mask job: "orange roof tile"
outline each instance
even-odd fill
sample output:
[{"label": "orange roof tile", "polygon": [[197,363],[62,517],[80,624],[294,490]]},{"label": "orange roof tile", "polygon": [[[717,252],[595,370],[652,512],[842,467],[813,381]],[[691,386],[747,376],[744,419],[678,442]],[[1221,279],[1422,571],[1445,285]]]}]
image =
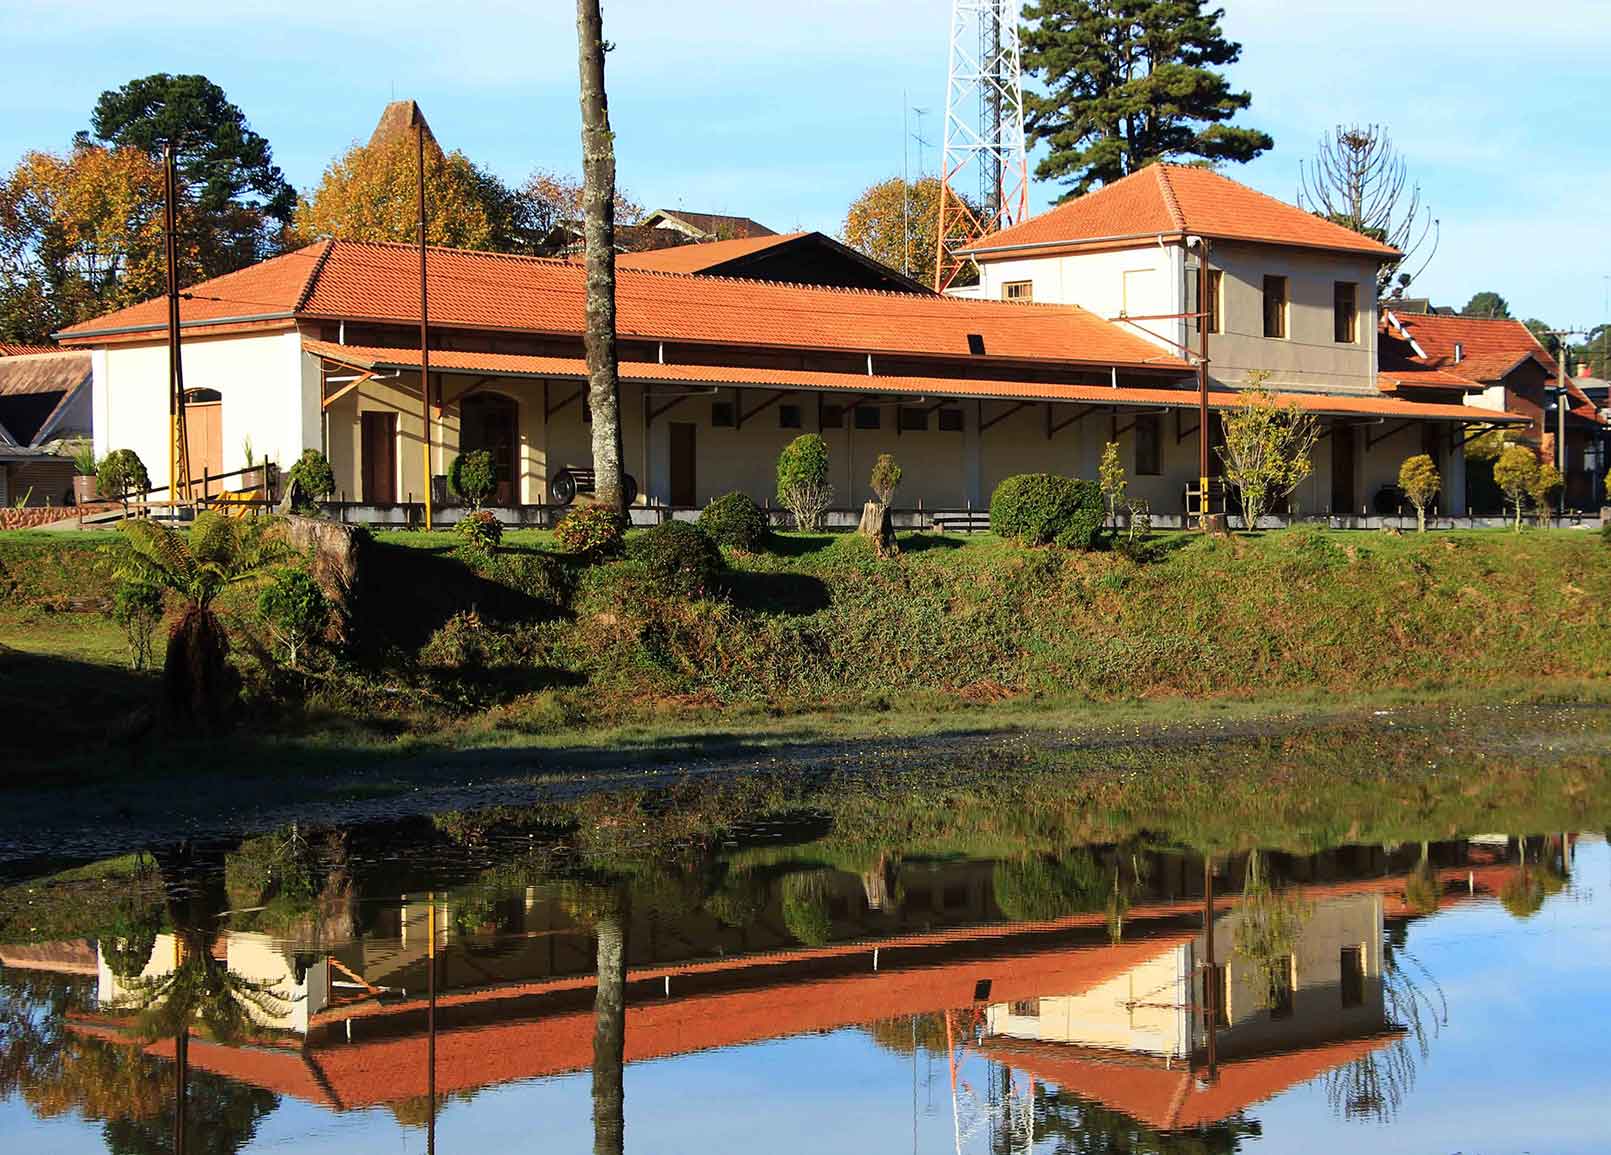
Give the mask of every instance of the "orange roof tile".
[{"label": "orange roof tile", "polygon": [[[181,303],[181,325],[188,326],[225,323],[230,320],[293,316],[305,297],[322,261],[335,242],[323,241],[206,281],[187,289]],[[65,328],[56,336],[71,343],[83,344],[82,336],[138,329],[161,330],[167,323],[167,302],[165,297],[157,297]]]},{"label": "orange roof tile", "polygon": [[988,260],[994,250],[1017,247],[1053,247],[1144,236],[1194,234],[1206,237],[1352,252],[1389,259],[1401,256],[1394,248],[1245,186],[1213,170],[1196,166],[1153,164],[1011,228],[986,236],[966,249]]},{"label": "orange roof tile", "polygon": [[[1557,363],[1520,321],[1437,314],[1400,314],[1385,308],[1378,324],[1386,345],[1390,339],[1404,371],[1436,370],[1479,383],[1496,383],[1529,359],[1553,374]],[[1455,354],[1455,345],[1461,346],[1458,361]]]},{"label": "orange roof tile", "polygon": [[[625,338],[883,354],[970,357],[969,334],[982,336],[989,357],[1100,365],[1185,366],[1144,339],[1075,306],[953,299],[935,295],[831,288],[622,269],[617,276],[618,333]],[[195,286],[181,305],[182,323],[200,327],[248,318],[287,316],[416,324],[419,305],[417,249],[405,245],[325,242]],[[585,270],[567,261],[434,248],[429,255],[430,315],[435,326],[577,336],[584,330]],[[166,304],[160,298],[64,329],[61,338],[72,344],[90,344],[131,327],[158,329],[165,322]]]},{"label": "orange roof tile", "polygon": [[[672,384],[748,386],[777,389],[803,389],[934,397],[955,397],[1173,408],[1196,408],[1199,394],[1192,388],[1149,388],[917,376],[877,375],[710,365],[666,364],[626,361],[619,366],[622,380]],[[1526,417],[1460,405],[1427,403],[1377,396],[1288,393],[1279,396],[1319,415],[1382,416],[1487,423],[1526,423]],[[431,364],[436,371],[581,380],[587,378],[584,359],[432,349]],[[361,370],[418,370],[421,360],[417,349],[364,347],[304,339],[303,348],[320,357]],[[1231,409],[1241,403],[1241,393],[1220,389],[1210,394],[1210,408]]]},{"label": "orange roof tile", "polygon": [[26,356],[61,352],[58,347],[51,345],[36,345],[0,342],[0,357]]}]

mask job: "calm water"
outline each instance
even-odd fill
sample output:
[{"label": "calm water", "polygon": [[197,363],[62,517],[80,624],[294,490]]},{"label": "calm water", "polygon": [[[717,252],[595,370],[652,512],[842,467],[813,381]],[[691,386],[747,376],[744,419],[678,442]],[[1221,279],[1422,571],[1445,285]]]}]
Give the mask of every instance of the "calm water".
[{"label": "calm water", "polygon": [[1611,1150],[1610,854],[1600,833],[1472,830],[1436,842],[1205,854],[1158,837],[1048,850],[1000,823],[988,851],[929,847],[814,813],[722,824],[721,833],[643,841],[633,853],[583,855],[552,829],[503,814],[337,831],[289,829],[229,845],[164,847],[91,867],[32,893],[33,941],[0,948],[0,1152],[492,1152],[511,1151],[754,1152],[1583,1152]]}]

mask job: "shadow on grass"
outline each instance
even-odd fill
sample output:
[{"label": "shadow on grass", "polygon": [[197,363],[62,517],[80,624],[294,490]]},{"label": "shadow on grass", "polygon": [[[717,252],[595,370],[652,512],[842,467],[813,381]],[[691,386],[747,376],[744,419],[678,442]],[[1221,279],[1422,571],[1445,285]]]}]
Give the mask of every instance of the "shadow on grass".
[{"label": "shadow on grass", "polygon": [[821,552],[834,544],[842,535],[827,533],[813,534],[794,532],[781,533],[773,532],[767,545],[767,552],[784,557],[798,558]]},{"label": "shadow on grass", "polygon": [[0,716],[7,719],[0,786],[32,786],[40,768],[67,755],[91,756],[103,759],[111,770],[128,758],[136,757],[151,731],[157,705],[158,675],[92,662],[22,652],[0,645]]},{"label": "shadow on grass", "polygon": [[900,535],[898,539],[899,549],[904,553],[916,553],[933,550],[950,551],[963,548],[966,543],[963,539],[950,535],[915,532]]},{"label": "shadow on grass", "polygon": [[738,608],[750,611],[804,616],[827,608],[831,603],[829,588],[821,579],[811,575],[783,572],[730,571],[722,576],[722,585]]},{"label": "shadow on grass", "polygon": [[[533,622],[555,617],[561,612],[555,602],[481,575],[459,558],[452,547],[406,547],[377,542],[366,547],[354,625],[359,648],[372,653],[388,647],[416,651],[456,613],[473,610],[489,623]],[[564,580],[565,564],[534,551],[502,551],[497,561],[549,567],[554,576],[547,584]]]}]

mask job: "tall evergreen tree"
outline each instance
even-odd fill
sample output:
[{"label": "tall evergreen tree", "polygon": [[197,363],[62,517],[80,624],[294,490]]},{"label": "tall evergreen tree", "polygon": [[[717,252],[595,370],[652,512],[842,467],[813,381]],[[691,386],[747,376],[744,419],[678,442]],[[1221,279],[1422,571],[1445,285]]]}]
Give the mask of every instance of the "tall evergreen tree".
[{"label": "tall evergreen tree", "polygon": [[139,148],[159,160],[166,145],[172,141],[185,197],[193,205],[195,237],[203,275],[214,276],[241,268],[278,252],[295,207],[296,194],[274,162],[268,141],[249,127],[244,114],[219,87],[203,76],[158,74],[139,78],[101,94],[92,113],[90,132],[80,135],[111,146]]},{"label": "tall evergreen tree", "polygon": [[1035,0],[1024,7],[1023,67],[1042,82],[1044,93],[1025,93],[1027,127],[1034,142],[1048,142],[1051,152],[1037,164],[1036,177],[1068,184],[1067,200],[1160,160],[1181,157],[1246,162],[1273,146],[1272,138],[1264,132],[1226,123],[1251,103],[1250,93],[1233,91],[1221,68],[1238,60],[1242,46],[1226,39],[1220,25],[1224,9],[1203,10],[1203,0]]}]

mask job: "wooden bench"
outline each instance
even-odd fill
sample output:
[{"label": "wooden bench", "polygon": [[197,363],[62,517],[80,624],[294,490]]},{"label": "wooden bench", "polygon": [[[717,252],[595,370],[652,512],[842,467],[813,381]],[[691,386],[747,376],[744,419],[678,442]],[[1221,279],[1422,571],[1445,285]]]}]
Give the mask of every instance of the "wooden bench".
[{"label": "wooden bench", "polygon": [[988,510],[969,510],[934,511],[930,516],[930,525],[939,532],[962,532],[967,533],[986,532],[990,531],[990,516]]}]

